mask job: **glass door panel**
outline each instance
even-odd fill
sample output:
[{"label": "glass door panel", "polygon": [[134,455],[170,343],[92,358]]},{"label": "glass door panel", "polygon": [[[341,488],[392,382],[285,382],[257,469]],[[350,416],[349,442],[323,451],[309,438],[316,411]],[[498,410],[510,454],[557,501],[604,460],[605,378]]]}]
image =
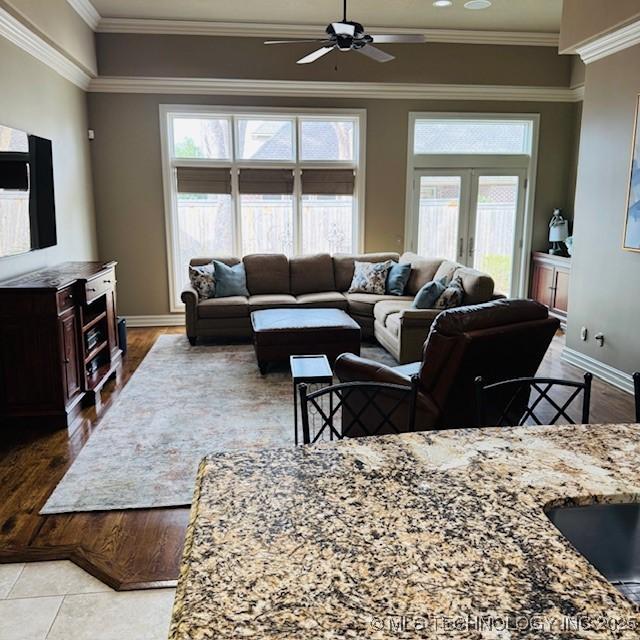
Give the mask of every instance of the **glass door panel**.
[{"label": "glass door panel", "polygon": [[470,231],[471,235],[469,243],[469,264],[475,268],[491,275],[495,282],[495,292],[507,295],[512,295],[516,262],[519,245],[516,241],[522,204],[521,191],[523,175],[478,175],[474,171],[474,177]]},{"label": "glass door panel", "polygon": [[416,250],[419,255],[445,258],[453,261],[457,260],[462,250],[460,232],[465,216],[466,204],[469,200],[466,196],[468,180],[468,172],[451,175],[447,174],[436,175],[432,172],[428,174],[420,174],[416,176],[415,191],[417,195],[418,222]]}]

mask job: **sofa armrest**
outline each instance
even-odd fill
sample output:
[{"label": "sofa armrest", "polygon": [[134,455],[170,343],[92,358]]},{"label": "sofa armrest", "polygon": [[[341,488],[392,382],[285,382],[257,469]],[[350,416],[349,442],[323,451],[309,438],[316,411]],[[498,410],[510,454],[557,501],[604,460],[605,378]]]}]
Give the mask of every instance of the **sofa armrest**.
[{"label": "sofa armrest", "polygon": [[443,310],[437,309],[419,309],[409,308],[411,309],[406,309],[400,312],[400,320],[403,326],[410,327],[428,327]]},{"label": "sofa armrest", "polygon": [[378,382],[405,385],[410,384],[410,377],[405,375],[386,365],[348,353],[340,355],[336,360],[334,367],[334,372],[341,382]]},{"label": "sofa armrest", "polygon": [[199,299],[196,290],[190,285],[186,285],[181,293],[181,299],[185,306],[186,334],[191,338],[196,338],[196,333],[197,309]]}]

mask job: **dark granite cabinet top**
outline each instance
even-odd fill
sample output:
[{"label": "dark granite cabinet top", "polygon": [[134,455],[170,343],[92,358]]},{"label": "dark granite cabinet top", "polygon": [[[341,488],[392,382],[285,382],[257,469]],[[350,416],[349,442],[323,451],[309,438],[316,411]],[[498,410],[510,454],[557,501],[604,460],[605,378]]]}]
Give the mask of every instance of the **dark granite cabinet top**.
[{"label": "dark granite cabinet top", "polygon": [[636,424],[441,431],[360,439],[295,448],[219,453],[205,459],[200,468],[170,634],[170,640],[234,639],[247,638],[300,640],[454,638],[639,638],[640,624],[632,604],[619,594],[560,534],[545,515],[544,508],[563,502],[633,501],[640,497],[640,429]]}]

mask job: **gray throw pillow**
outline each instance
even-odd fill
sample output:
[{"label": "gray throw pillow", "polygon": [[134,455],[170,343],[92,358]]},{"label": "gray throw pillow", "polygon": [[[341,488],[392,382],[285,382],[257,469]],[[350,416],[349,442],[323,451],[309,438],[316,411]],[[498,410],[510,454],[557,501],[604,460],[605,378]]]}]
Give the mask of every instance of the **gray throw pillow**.
[{"label": "gray throw pillow", "polygon": [[189,266],[189,278],[192,286],[198,294],[199,300],[213,298],[215,294],[215,287],[214,266],[212,262],[201,266]]},{"label": "gray throw pillow", "polygon": [[214,278],[216,282],[215,293],[216,298],[235,296],[243,296],[248,297],[249,293],[246,286],[246,276],[244,264],[240,263],[231,267],[221,262],[214,259],[213,263],[215,270]]},{"label": "gray throw pillow", "polygon": [[384,295],[386,290],[386,285],[387,275],[394,261],[388,261],[375,263],[354,261],[354,274],[351,285],[349,289],[349,293],[366,293],[380,295]]},{"label": "gray throw pillow", "polygon": [[448,309],[461,306],[463,304],[464,294],[464,290],[461,276],[458,276],[452,280],[445,290],[436,301],[434,305],[436,309]]},{"label": "gray throw pillow", "polygon": [[388,273],[386,284],[386,293],[390,295],[402,296],[411,273],[411,263],[394,263]]},{"label": "gray throw pillow", "polygon": [[433,280],[428,282],[423,285],[416,295],[412,304],[412,307],[418,309],[433,309],[436,302],[447,289],[446,280],[446,276],[437,280]]}]

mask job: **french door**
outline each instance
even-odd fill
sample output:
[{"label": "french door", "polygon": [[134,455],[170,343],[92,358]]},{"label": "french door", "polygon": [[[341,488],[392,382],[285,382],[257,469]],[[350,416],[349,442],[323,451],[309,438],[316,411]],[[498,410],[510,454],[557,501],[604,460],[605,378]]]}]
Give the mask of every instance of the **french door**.
[{"label": "french door", "polygon": [[446,258],[488,273],[494,278],[497,292],[507,295],[516,295],[520,274],[525,202],[526,169],[433,169],[416,171],[414,178],[414,218],[415,223],[413,248],[421,255]]}]

